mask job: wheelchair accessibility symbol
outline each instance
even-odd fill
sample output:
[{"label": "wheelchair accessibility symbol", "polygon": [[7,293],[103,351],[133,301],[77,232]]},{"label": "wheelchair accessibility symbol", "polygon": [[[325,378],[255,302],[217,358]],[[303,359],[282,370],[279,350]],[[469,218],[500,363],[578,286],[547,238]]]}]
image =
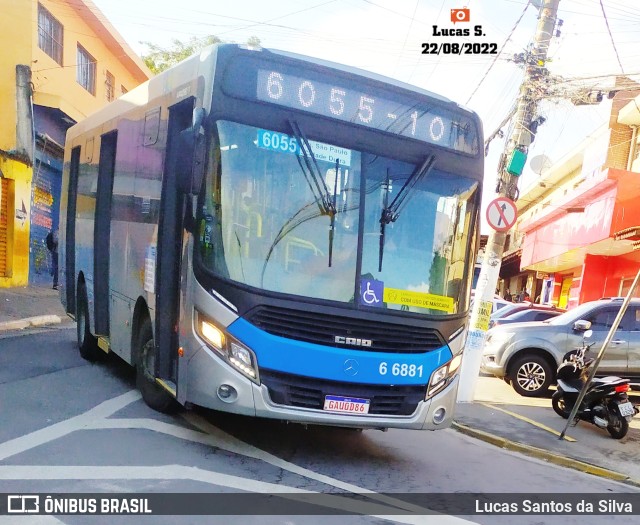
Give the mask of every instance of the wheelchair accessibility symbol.
[{"label": "wheelchair accessibility symbol", "polygon": [[370,279],[362,279],[360,287],[360,298],[361,304],[376,307],[381,307],[383,304],[384,282]]}]

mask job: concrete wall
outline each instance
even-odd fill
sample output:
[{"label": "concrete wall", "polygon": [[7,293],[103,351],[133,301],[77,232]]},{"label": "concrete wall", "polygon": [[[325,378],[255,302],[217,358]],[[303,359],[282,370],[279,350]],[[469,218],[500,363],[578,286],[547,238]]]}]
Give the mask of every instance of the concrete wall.
[{"label": "concrete wall", "polygon": [[[122,87],[129,91],[150,77],[148,69],[124,42],[122,38],[90,0],[40,0],[40,4],[63,26],[63,61],[62,66],[38,47],[38,0],[0,0],[0,101],[0,175],[11,181],[9,209],[11,216],[5,275],[0,275],[0,287],[23,286],[29,283],[30,237],[34,143],[32,138],[37,134],[44,134],[63,146],[66,128],[74,121],[79,121],[107,104],[106,87],[107,70],[115,77],[114,94],[116,98],[122,94]],[[97,61],[95,95],[89,92],[76,81],[77,48],[78,43]],[[17,68],[24,74],[18,83]],[[53,111],[38,111],[39,106]],[[38,118],[34,120],[34,105]]]},{"label": "concrete wall", "polygon": [[[95,18],[90,8],[91,4],[80,0],[70,1],[39,0],[40,2],[64,27],[63,63],[61,68],[55,60],[38,47],[37,16],[37,1],[34,1],[32,24],[30,29],[31,39],[30,45],[33,50],[33,70],[34,102],[39,105],[59,108],[77,122],[92,113],[107,103],[105,82],[107,70],[115,77],[114,87],[116,99],[122,94],[121,85],[128,91],[147,79],[146,74],[138,69],[132,71],[125,66],[121,58],[122,50],[115,47],[115,40],[121,40],[120,36],[116,35],[114,42],[95,31],[95,23],[90,22]],[[96,94],[91,94],[76,81],[77,48],[79,43],[97,62],[96,71]],[[8,0],[10,4],[16,0]]]},{"label": "concrete wall", "polygon": [[30,1],[0,0],[0,32],[2,45],[0,47],[0,114],[2,118],[2,125],[0,125],[0,150],[14,153],[16,146],[17,121],[16,82],[16,65],[31,65],[32,57],[32,39],[31,35],[33,23],[35,16],[32,10],[34,4]]}]

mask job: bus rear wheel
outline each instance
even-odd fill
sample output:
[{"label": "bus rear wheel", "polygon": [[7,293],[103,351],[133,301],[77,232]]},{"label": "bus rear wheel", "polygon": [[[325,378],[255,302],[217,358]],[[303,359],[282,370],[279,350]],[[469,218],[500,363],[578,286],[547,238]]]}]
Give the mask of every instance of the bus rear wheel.
[{"label": "bus rear wheel", "polygon": [[96,338],[91,333],[89,325],[89,315],[87,294],[85,285],[82,281],[78,286],[77,299],[77,307],[76,322],[78,346],[81,357],[89,361],[95,361],[101,358],[104,354],[98,347]]},{"label": "bus rear wheel", "polygon": [[166,413],[171,413],[176,411],[178,405],[174,397],[173,397],[155,382],[155,364],[156,350],[150,318],[145,318],[140,328],[137,347],[136,374],[136,381],[137,387],[140,391],[143,399],[149,407],[159,412]]}]

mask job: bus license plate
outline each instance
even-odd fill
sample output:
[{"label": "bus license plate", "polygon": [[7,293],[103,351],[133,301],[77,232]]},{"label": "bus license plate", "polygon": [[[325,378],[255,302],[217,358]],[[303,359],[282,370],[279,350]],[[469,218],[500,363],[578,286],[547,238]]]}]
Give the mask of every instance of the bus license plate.
[{"label": "bus license plate", "polygon": [[371,400],[359,398],[351,398],[339,396],[325,395],[324,410],[334,412],[358,414],[368,414]]},{"label": "bus license plate", "polygon": [[633,416],[635,413],[632,402],[624,402],[626,403],[622,403],[618,404],[618,406],[620,413],[623,417],[629,416]]}]

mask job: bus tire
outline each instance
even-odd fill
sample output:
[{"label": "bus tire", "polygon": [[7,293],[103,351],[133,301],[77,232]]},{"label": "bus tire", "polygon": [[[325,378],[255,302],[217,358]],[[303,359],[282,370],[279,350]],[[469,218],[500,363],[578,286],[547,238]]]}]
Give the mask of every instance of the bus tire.
[{"label": "bus tire", "polygon": [[136,384],[146,404],[151,408],[162,413],[174,413],[178,407],[177,400],[155,382],[155,345],[152,327],[150,319],[147,316],[141,324],[138,337],[136,367]]},{"label": "bus tire", "polygon": [[80,356],[88,361],[96,361],[105,355],[98,347],[96,337],[91,333],[89,325],[89,315],[87,294],[85,282],[80,282],[78,286],[77,299],[77,313],[76,317],[77,339]]}]

